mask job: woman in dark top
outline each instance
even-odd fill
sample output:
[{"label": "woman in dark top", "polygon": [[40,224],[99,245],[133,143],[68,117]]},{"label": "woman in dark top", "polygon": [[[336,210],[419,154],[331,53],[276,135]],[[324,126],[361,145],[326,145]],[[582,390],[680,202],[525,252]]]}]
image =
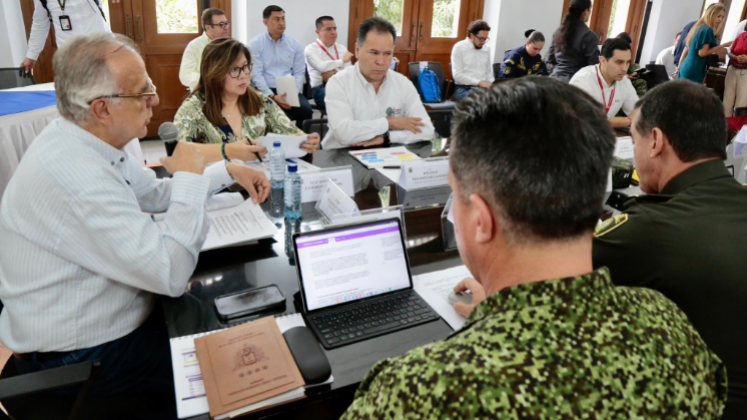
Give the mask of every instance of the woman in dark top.
[{"label": "woman in dark top", "polygon": [[590,17],[592,4],[591,0],[572,0],[569,10],[560,27],[554,34],[548,57],[548,62],[555,65],[552,76],[567,82],[582,68],[591,65],[599,64],[599,50],[598,46],[599,40],[597,36],[586,24]]},{"label": "woman in dark top", "polygon": [[528,39],[526,44],[513,50],[507,51],[504,57],[504,62],[502,66],[502,78],[516,78],[531,75],[539,75],[548,76],[548,72],[545,63],[540,54],[545,44],[545,36],[540,32],[532,30],[527,30],[525,35]]}]

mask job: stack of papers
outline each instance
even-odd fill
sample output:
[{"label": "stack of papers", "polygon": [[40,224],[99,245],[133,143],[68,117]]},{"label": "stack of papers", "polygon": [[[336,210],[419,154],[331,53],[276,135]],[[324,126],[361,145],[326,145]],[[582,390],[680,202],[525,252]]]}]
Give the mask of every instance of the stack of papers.
[{"label": "stack of papers", "polygon": [[467,319],[454,310],[453,305],[449,300],[449,295],[457,284],[464,279],[469,277],[473,277],[465,265],[444,270],[413,276],[414,289],[450,326],[455,331],[461,329]]},{"label": "stack of papers", "polygon": [[357,151],[351,151],[348,153],[368,168],[378,168],[386,166],[400,166],[407,161],[422,160],[419,156],[407,150],[403,145],[399,147],[372,149]]}]

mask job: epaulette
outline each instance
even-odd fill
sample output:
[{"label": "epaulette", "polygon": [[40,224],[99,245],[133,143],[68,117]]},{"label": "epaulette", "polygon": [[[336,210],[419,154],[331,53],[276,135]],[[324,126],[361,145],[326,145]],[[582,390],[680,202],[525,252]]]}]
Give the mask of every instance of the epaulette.
[{"label": "epaulette", "polygon": [[649,194],[651,195],[630,195],[625,202],[624,207],[626,209],[637,204],[658,203],[664,203],[670,200],[676,196],[672,195]]}]

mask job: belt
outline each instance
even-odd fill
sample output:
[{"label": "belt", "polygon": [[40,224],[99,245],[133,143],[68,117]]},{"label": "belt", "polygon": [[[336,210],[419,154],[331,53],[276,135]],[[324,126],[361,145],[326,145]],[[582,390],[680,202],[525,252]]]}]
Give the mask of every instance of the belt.
[{"label": "belt", "polygon": [[41,352],[19,353],[14,353],[14,357],[19,360],[25,362],[34,362],[34,355],[36,355],[36,362],[45,363],[52,361],[62,359],[79,350],[72,350],[74,351],[52,352]]}]

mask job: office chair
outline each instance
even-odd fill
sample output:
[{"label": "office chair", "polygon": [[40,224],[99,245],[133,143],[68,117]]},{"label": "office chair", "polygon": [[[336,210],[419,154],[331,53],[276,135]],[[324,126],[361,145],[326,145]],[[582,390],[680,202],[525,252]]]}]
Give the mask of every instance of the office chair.
[{"label": "office chair", "polygon": [[503,63],[501,62],[499,63],[493,63],[493,67],[492,65],[495,80],[503,79],[502,71],[502,67]]},{"label": "office chair", "polygon": [[21,77],[19,74],[20,68],[0,68],[0,90],[5,89],[9,89],[13,88],[24,87],[36,84],[34,77],[30,74],[26,77]]},{"label": "office chair", "polygon": [[[313,90],[310,85],[310,76],[307,68],[305,71],[305,82],[303,86],[303,91],[302,93],[305,98],[310,101],[313,99],[312,90]],[[326,109],[322,108],[314,102],[310,102],[312,109],[320,111],[322,119],[326,116]]]},{"label": "office chair", "polygon": [[302,124],[302,128],[303,132],[308,134],[313,132],[319,134],[321,139],[323,140],[327,130],[328,126],[328,121],[325,117],[321,119],[312,119],[304,120]]},{"label": "office chair", "polygon": [[[455,109],[457,102],[446,99],[454,93],[451,92],[453,85],[451,81],[446,79],[444,70],[440,62],[427,62],[427,68],[435,73],[439,80],[442,96],[445,99],[440,102],[432,103],[424,103],[425,107],[435,110],[451,110]],[[416,87],[418,87],[418,77],[420,73],[420,62],[411,62],[407,65],[409,66],[410,78]],[[421,100],[423,100],[422,93],[421,95]]]}]

